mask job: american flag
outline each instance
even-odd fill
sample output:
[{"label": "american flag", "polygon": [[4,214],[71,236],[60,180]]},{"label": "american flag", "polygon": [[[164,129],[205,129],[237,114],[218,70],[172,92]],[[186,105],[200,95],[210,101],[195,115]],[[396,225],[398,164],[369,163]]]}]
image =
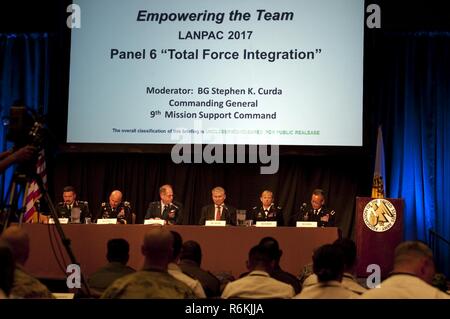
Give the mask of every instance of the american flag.
[{"label": "american flag", "polygon": [[[37,222],[37,215],[36,202],[41,198],[41,193],[38,185],[36,181],[32,179],[32,181],[28,183],[26,188],[25,195],[25,212],[23,217],[23,221],[27,223]],[[38,155],[38,159],[36,165],[36,169],[37,173],[41,178],[43,182],[44,187],[47,188],[47,179],[45,159],[45,151],[41,150]]]}]

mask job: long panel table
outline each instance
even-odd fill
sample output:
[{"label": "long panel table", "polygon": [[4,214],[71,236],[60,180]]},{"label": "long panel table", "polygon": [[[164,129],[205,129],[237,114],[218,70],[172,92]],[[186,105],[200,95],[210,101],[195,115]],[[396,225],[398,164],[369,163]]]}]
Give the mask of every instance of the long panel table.
[{"label": "long panel table", "polygon": [[[333,227],[327,228],[263,227],[232,227],[182,226],[165,226],[172,230],[179,232],[184,240],[196,240],[201,244],[203,256],[202,267],[214,273],[224,272],[237,277],[246,270],[246,262],[249,249],[255,245],[265,236],[271,236],[277,239],[283,252],[281,260],[281,265],[285,270],[298,275],[304,265],[310,262],[313,250],[323,244],[332,242],[338,238],[338,229]],[[130,243],[130,256],[129,265],[136,269],[141,269],[144,260],[140,249],[144,235],[149,225],[101,225],[91,224],[83,225],[69,224],[62,226],[64,233],[71,241],[71,246],[83,273],[88,276],[98,268],[106,263],[106,242],[112,238],[124,238]],[[29,272],[39,278],[62,279],[66,277],[65,268],[70,263],[61,242],[54,225],[34,224],[22,225],[31,237],[30,255],[25,267]],[[59,266],[57,260],[61,262],[63,266]],[[62,262],[63,255],[66,262]]]}]

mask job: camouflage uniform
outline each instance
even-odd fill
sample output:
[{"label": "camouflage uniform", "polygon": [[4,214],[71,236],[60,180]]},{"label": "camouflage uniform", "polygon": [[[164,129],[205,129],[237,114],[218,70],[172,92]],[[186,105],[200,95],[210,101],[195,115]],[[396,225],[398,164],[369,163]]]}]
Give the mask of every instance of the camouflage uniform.
[{"label": "camouflage uniform", "polygon": [[148,269],[140,271],[130,274],[118,279],[110,286],[106,290],[101,297],[104,299],[195,299],[195,296],[193,292],[188,286],[174,278],[164,271]]},{"label": "camouflage uniform", "polygon": [[52,294],[45,285],[44,285],[37,279],[33,277],[24,271],[20,266],[16,266],[14,274],[14,280],[12,289],[10,293],[10,298],[55,298]]},{"label": "camouflage uniform", "polygon": [[111,262],[99,269],[90,276],[88,280],[89,287],[98,291],[102,292],[111,284],[117,279],[136,271],[132,268],[119,262]]}]

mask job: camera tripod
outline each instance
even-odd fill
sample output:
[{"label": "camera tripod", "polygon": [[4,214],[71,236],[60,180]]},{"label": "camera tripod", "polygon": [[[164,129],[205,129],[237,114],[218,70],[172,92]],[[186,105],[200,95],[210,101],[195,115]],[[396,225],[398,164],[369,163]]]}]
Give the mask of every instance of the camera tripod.
[{"label": "camera tripod", "polygon": [[[7,228],[12,222],[17,222],[22,223],[23,216],[26,208],[24,204],[19,210],[18,203],[20,198],[23,198],[23,202],[25,203],[27,194],[27,185],[34,180],[38,187],[42,197],[47,204],[50,211],[50,216],[53,218],[56,229],[63,245],[69,257],[71,264],[79,265],[73,252],[71,246],[71,241],[66,237],[59,221],[57,212],[55,206],[46,189],[40,175],[35,172],[26,171],[26,173],[20,169],[16,168],[8,190],[8,203],[6,207],[6,213],[3,221],[4,223],[3,230]],[[81,283],[85,289],[85,293],[88,298],[92,295],[82,272],[81,273]]]}]

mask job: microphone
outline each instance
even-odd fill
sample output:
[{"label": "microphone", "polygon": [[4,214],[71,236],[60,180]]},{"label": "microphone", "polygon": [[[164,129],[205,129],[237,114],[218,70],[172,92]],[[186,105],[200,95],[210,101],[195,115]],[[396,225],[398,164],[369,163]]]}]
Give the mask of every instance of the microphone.
[{"label": "microphone", "polygon": [[303,219],[304,221],[308,221],[309,219],[309,213],[307,209],[307,204],[305,203],[304,202],[301,206],[300,211],[303,215]]},{"label": "microphone", "polygon": [[172,203],[168,206],[172,206],[176,208],[177,209],[179,209],[179,207]]}]

